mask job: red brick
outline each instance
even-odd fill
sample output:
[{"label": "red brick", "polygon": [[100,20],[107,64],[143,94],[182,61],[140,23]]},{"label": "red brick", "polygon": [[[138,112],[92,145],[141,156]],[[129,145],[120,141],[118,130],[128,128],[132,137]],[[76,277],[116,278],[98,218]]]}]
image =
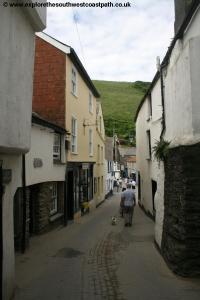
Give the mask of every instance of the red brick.
[{"label": "red brick", "polygon": [[55,123],[60,126],[65,127],[65,97],[66,75],[66,54],[40,38],[36,36],[35,58],[34,73],[33,96],[33,111],[36,112],[46,119]]}]

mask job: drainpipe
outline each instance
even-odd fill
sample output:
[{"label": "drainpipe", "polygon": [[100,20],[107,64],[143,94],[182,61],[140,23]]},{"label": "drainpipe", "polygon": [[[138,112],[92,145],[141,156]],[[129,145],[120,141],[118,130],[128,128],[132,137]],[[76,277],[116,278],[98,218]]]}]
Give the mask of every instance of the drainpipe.
[{"label": "drainpipe", "polygon": [[27,209],[27,205],[26,188],[26,173],[25,166],[26,168],[25,161],[25,154],[23,154],[22,157],[22,186],[23,204],[23,215],[22,232],[22,240],[21,249],[22,253],[24,253],[26,249],[26,229]]},{"label": "drainpipe", "polygon": [[64,226],[67,226],[68,221],[67,210],[67,182],[68,178],[67,173],[68,175],[67,170],[67,164],[66,166],[65,177],[64,192]]},{"label": "drainpipe", "polygon": [[166,129],[165,114],[165,103],[164,88],[163,71],[163,70],[166,65],[167,64],[163,65],[160,62],[160,57],[157,57],[157,69],[160,74],[161,84],[161,95],[162,111],[162,120],[161,125],[162,123],[162,130],[160,136],[160,140],[162,140],[164,134]]},{"label": "drainpipe", "polygon": [[2,296],[3,282],[3,203],[2,205],[3,199],[3,172],[2,167],[3,161],[0,160],[0,299],[2,299],[3,295]]},{"label": "drainpipe", "polygon": [[163,66],[161,66],[160,70],[161,86],[161,94],[162,110],[162,129],[160,137],[160,141],[162,139],[166,129],[165,114],[165,104],[164,89],[163,71]]}]

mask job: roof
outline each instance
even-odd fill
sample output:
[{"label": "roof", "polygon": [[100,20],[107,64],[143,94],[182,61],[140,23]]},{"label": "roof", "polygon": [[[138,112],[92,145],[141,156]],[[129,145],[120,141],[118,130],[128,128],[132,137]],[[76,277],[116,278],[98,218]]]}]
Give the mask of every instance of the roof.
[{"label": "roof", "polygon": [[68,132],[65,129],[55,124],[44,119],[36,113],[34,111],[32,114],[32,123],[43,126],[49,128],[53,129],[56,132],[63,134],[65,134]]},{"label": "roof", "polygon": [[72,47],[61,42],[49,35],[43,32],[41,32],[36,34],[38,37],[49,43],[58,49],[63,52],[69,57],[79,73],[85,82],[88,87],[91,91],[95,97],[99,98],[101,96],[100,95],[93,83],[84,67],[75,51]]},{"label": "roof", "polygon": [[[161,64],[162,67],[166,66],[169,62],[172,52],[178,39],[182,39],[185,31],[186,30],[194,15],[200,6],[200,1],[198,0],[194,0],[189,11],[184,20],[180,28],[175,36],[172,41],[164,58]],[[137,119],[139,112],[145,101],[145,100],[151,92],[160,77],[160,73],[158,72],[157,72],[154,77],[152,82],[149,88],[144,96],[141,101],[136,112],[135,118],[134,119],[136,123]]]}]

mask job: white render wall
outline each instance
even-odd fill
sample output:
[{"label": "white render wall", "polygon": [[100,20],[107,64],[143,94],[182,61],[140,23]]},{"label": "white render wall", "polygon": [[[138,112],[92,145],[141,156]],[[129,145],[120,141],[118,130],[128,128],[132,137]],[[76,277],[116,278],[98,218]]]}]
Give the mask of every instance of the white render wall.
[{"label": "white render wall", "polygon": [[[54,134],[54,130],[53,130],[33,124],[31,132],[31,148],[28,154],[26,154],[26,184],[27,186],[43,182],[56,181],[65,181],[65,176],[66,164],[57,164],[53,163],[53,150]],[[35,158],[41,159],[44,166],[35,168],[33,164]],[[62,150],[64,150],[64,146],[63,148]]]},{"label": "white render wall", "polygon": [[[30,147],[31,114],[32,110],[32,92],[33,78],[35,29],[41,30],[45,27],[46,15],[46,9],[44,8],[37,10],[33,9],[10,8],[1,6],[0,13],[1,43],[0,41],[0,152],[24,153],[28,151]],[[13,2],[12,0],[8,0],[7,2]]]},{"label": "white render wall", "polygon": [[163,225],[164,199],[164,170],[162,162],[159,165],[152,152],[152,156],[151,160],[148,159],[148,145],[146,131],[150,129],[151,135],[151,143],[152,149],[156,142],[160,139],[161,129],[162,106],[161,103],[161,84],[159,79],[151,93],[152,101],[152,119],[147,122],[148,116],[148,99],[145,100],[142,106],[137,119],[136,126],[136,145],[137,143],[136,154],[137,160],[136,165],[137,171],[141,172],[140,173],[141,181],[141,203],[144,207],[146,211],[148,211],[153,214],[152,186],[151,180],[157,181],[157,191],[154,200],[156,212],[155,233],[155,239],[159,246],[161,246],[161,242]]},{"label": "white render wall", "polygon": [[165,139],[171,141],[171,148],[180,145],[188,145],[200,142],[200,120],[199,116],[200,106],[200,86],[199,82],[200,74],[200,62],[199,58],[200,48],[200,9],[199,9],[185,33],[183,40],[178,40],[172,52],[170,63],[167,68],[167,73],[164,79],[165,83],[165,100],[166,104],[165,108],[166,112],[166,129]]},{"label": "white render wall", "polygon": [[14,256],[15,258],[14,247],[14,236],[13,213],[13,205],[14,197],[17,187],[21,185],[22,173],[21,169],[22,163],[22,155],[0,155],[0,160],[3,160],[3,169],[12,169],[12,181],[8,184],[5,185],[5,192],[3,196],[3,214],[2,212],[3,218],[3,299],[6,300],[10,299],[13,293],[13,289],[15,284],[15,280],[14,276],[15,270],[15,261]]}]

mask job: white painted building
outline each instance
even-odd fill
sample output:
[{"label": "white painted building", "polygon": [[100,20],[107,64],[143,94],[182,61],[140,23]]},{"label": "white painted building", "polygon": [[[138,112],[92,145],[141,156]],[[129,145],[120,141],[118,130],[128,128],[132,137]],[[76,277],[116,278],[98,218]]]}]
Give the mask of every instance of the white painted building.
[{"label": "white painted building", "polygon": [[[30,150],[25,156],[25,162],[22,171],[25,176],[25,187],[19,185],[14,197],[14,234],[15,250],[17,251],[24,250],[29,243],[29,238],[31,236],[45,232],[56,226],[55,223],[59,225],[64,223],[65,219],[66,203],[65,182],[66,170],[66,151],[65,146],[66,130],[54,124],[47,121],[35,114],[34,113],[32,118],[31,141],[31,146]],[[25,188],[26,196],[24,199],[23,188]],[[26,221],[24,226],[23,220],[25,219]],[[24,206],[24,201],[26,202],[26,206]]]},{"label": "white painted building", "polygon": [[14,289],[14,250],[13,217],[13,198],[16,191],[17,187],[21,185],[22,179],[21,173],[22,165],[22,154],[27,152],[30,147],[31,117],[32,103],[33,68],[35,32],[43,30],[46,24],[46,8],[10,8],[9,3],[14,2],[11,0],[7,0],[8,7],[1,6],[0,13],[1,42],[0,49],[0,172],[2,175],[2,179],[0,183],[0,200],[1,204],[0,213],[0,220],[3,230],[0,234],[0,248],[4,247],[1,257],[1,270],[3,281],[0,288],[3,292],[2,299],[7,300],[12,297]]},{"label": "white painted building", "polygon": [[[136,117],[137,166],[138,174],[138,196],[140,205],[155,218],[155,239],[161,250],[165,259],[176,273],[183,275],[195,275],[200,273],[199,262],[196,254],[200,249],[200,243],[198,233],[200,226],[199,222],[200,216],[198,207],[200,192],[198,187],[200,180],[198,169],[199,164],[200,122],[199,114],[200,108],[200,62],[199,58],[200,48],[200,6],[199,1],[192,1],[191,6],[188,6],[188,1],[175,0],[176,19],[183,20],[179,25],[176,21],[176,34],[159,70],[138,109]],[[167,158],[159,163],[154,157],[152,149],[158,141],[163,139],[170,142]],[[179,13],[185,14],[180,18]]]},{"label": "white painted building", "polygon": [[114,183],[114,178],[115,180],[114,173],[114,165],[113,156],[114,142],[112,137],[106,137],[105,144],[105,174],[106,182],[105,193],[106,197],[112,194],[113,193]]}]

